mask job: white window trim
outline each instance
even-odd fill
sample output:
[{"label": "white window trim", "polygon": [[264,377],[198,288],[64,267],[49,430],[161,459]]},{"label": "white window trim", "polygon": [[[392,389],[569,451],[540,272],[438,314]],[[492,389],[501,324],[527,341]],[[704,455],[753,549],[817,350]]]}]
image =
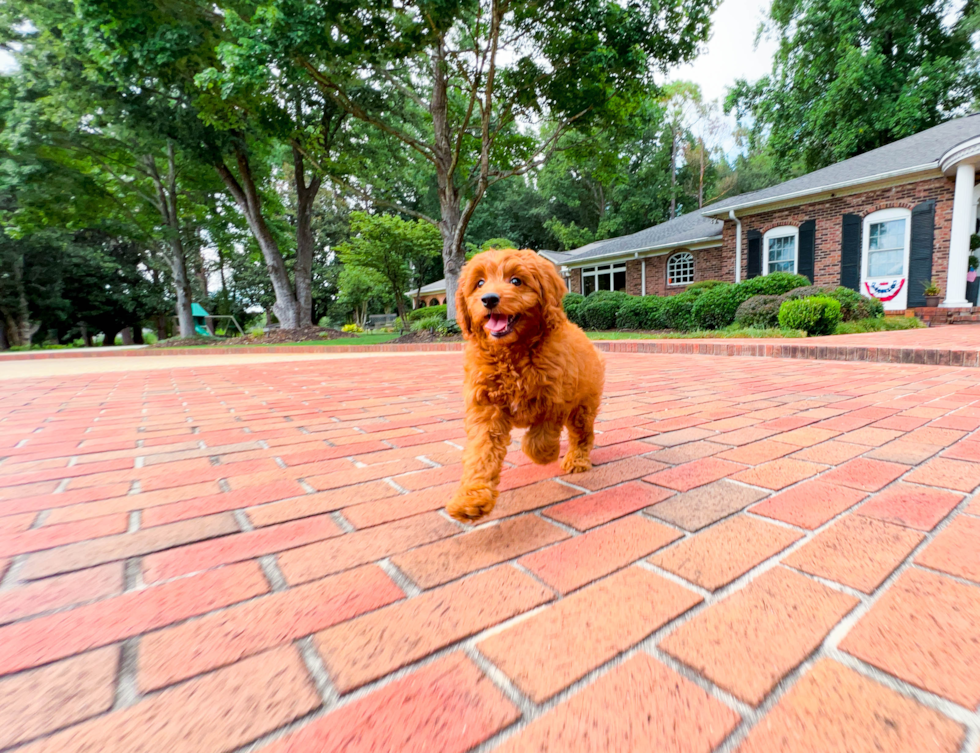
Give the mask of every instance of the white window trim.
[{"label": "white window trim", "polygon": [[665,269],[666,275],[668,282],[671,278],[670,273],[670,264],[671,260],[678,256],[686,254],[692,257],[692,279],[688,282],[682,282],[678,283],[672,282],[667,283],[668,287],[685,287],[695,282],[694,278],[696,274],[696,267],[697,263],[696,258],[691,251],[683,250],[674,253],[668,256]]},{"label": "white window trim", "polygon": [[798,273],[799,251],[799,228],[795,226],[780,226],[769,230],[764,234],[762,247],[763,261],[763,274],[766,275],[770,274],[769,267],[769,240],[777,238],[790,237],[794,237],[794,250],[793,273]]},{"label": "white window trim", "polygon": [[863,221],[862,244],[861,281],[884,279],[893,279],[893,276],[870,278],[868,274],[868,255],[870,240],[870,225],[877,223],[900,219],[905,219],[904,257],[902,277],[908,280],[909,273],[910,253],[911,219],[911,210],[903,208],[893,208],[876,211],[866,216]]},{"label": "white window trim", "polygon": [[[586,267],[582,268],[582,276],[581,283],[584,296],[586,286],[585,281],[587,276],[594,278],[594,283],[593,290],[598,291],[598,274],[610,274],[610,284],[614,285],[614,276],[616,272],[626,272],[626,262],[621,263],[598,263],[591,267]],[[604,267],[600,272],[598,267]]]}]

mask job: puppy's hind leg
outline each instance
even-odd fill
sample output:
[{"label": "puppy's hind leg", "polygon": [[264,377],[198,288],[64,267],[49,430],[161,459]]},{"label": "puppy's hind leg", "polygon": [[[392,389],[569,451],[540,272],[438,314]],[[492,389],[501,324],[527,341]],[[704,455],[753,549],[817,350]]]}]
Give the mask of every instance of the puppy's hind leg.
[{"label": "puppy's hind leg", "polygon": [[561,466],[566,473],[577,473],[590,470],[592,466],[590,458],[590,454],[594,444],[594,423],[598,410],[597,406],[581,405],[573,410],[566,421],[569,435],[569,449],[562,461]]},{"label": "puppy's hind leg", "polygon": [[469,407],[466,418],[467,443],[463,456],[463,472],[460,485],[446,509],[453,518],[465,522],[477,520],[491,512],[498,498],[498,486],[502,464],[510,441],[511,422],[497,407]]},{"label": "puppy's hind leg", "polygon": [[527,457],[537,464],[542,465],[550,464],[558,459],[560,451],[560,436],[562,427],[560,423],[544,422],[530,427],[523,437],[522,444],[522,449]]}]

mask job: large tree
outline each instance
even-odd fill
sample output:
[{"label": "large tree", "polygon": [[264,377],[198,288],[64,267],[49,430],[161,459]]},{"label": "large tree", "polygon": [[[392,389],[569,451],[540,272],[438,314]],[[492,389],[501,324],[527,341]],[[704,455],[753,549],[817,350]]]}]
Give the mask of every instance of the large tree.
[{"label": "large tree", "polygon": [[[439,226],[450,314],[454,314],[454,293],[464,257],[464,239],[469,223],[488,189],[500,180],[529,173],[545,162],[564,135],[573,129],[618,121],[635,93],[653,85],[653,72],[691,58],[707,35],[716,0],[647,0],[626,4],[610,0],[415,0],[398,4],[372,0],[267,0],[251,15],[248,34],[240,36],[237,47],[264,61],[271,58],[277,71],[301,67],[329,101],[377,134],[377,139],[399,144],[409,160],[435,173],[438,195],[438,217],[400,205],[398,209]],[[397,204],[384,190],[383,166],[375,164],[344,179],[349,189],[382,205]],[[541,140],[530,126],[545,126],[549,136]],[[242,53],[226,46],[223,53],[242,60]]]},{"label": "large tree", "polygon": [[975,95],[977,79],[969,26],[961,15],[975,6],[972,0],[961,6],[951,0],[773,0],[765,30],[779,40],[771,74],[756,82],[738,81],[726,100],[726,107],[767,137],[769,146],[781,167],[791,166],[801,159],[806,170],[819,168],[895,141],[935,125],[956,115]]}]

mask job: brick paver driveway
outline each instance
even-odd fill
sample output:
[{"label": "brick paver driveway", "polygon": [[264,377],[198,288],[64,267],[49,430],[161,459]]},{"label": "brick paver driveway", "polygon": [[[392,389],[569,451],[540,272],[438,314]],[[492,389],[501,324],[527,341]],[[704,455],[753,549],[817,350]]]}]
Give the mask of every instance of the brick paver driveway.
[{"label": "brick paver driveway", "polygon": [[0,418],[0,749],[55,752],[374,751],[969,751],[980,747],[980,508],[971,495],[980,482],[980,369],[684,356],[610,355],[605,406],[591,473],[561,478],[557,466],[531,466],[514,444],[492,521],[466,529],[440,512],[461,472],[460,355],[420,356],[219,366],[4,382]]}]

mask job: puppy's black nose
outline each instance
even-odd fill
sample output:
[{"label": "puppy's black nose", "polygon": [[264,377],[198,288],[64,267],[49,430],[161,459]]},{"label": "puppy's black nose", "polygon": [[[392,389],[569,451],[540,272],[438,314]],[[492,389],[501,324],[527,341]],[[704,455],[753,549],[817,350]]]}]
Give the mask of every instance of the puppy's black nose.
[{"label": "puppy's black nose", "polygon": [[485,307],[489,310],[491,310],[497,306],[500,301],[500,297],[496,294],[490,293],[483,296],[481,300]]}]

